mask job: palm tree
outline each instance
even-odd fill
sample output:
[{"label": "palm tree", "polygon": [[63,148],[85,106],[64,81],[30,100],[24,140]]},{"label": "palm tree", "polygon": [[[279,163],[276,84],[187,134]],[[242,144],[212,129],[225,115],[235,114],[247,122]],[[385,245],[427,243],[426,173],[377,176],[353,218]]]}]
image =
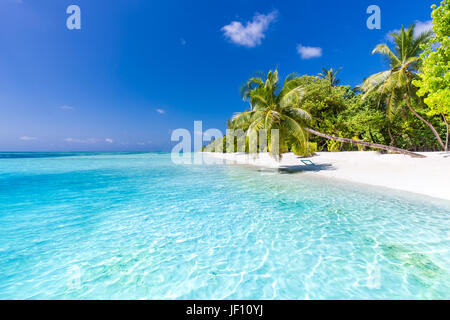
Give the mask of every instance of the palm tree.
[{"label": "palm tree", "polygon": [[[394,147],[357,140],[332,136],[317,131],[308,127],[311,117],[308,112],[302,109],[302,99],[304,95],[304,90],[299,78],[292,74],[287,77],[281,87],[278,75],[278,70],[268,72],[267,76],[260,75],[252,78],[245,84],[241,90],[243,98],[250,102],[250,110],[240,113],[235,114],[229,124],[231,129],[241,129],[247,132],[247,136],[254,132],[264,129],[268,134],[273,129],[279,129],[280,146],[287,141],[290,145],[295,144],[298,150],[305,150],[307,146],[308,134],[316,135],[327,139],[370,147],[405,154],[415,157],[425,157],[409,151]],[[268,137],[269,144],[267,149],[273,154],[278,154],[279,150],[275,150],[270,144],[271,139]]]},{"label": "palm tree", "polygon": [[443,150],[445,147],[439,134],[432,124],[417,113],[411,104],[410,99],[417,97],[416,92],[417,88],[412,85],[412,80],[417,79],[417,72],[420,67],[420,60],[419,55],[421,51],[420,46],[428,41],[432,35],[431,31],[421,33],[418,37],[414,37],[415,24],[406,29],[402,26],[401,31],[390,33],[395,43],[395,48],[393,52],[387,44],[380,44],[375,47],[372,54],[378,53],[386,56],[390,64],[390,69],[375,74],[366,79],[360,88],[365,92],[365,96],[375,91],[379,93],[381,97],[386,97],[386,111],[389,119],[391,118],[395,109],[399,107],[403,100],[411,112],[431,129]]},{"label": "palm tree", "polygon": [[322,72],[324,73],[319,73],[318,76],[328,81],[331,87],[335,87],[334,86],[339,84],[340,80],[337,79],[337,75],[342,68],[337,69],[339,70],[334,71],[333,68],[330,68],[329,70],[325,68],[322,68]]}]

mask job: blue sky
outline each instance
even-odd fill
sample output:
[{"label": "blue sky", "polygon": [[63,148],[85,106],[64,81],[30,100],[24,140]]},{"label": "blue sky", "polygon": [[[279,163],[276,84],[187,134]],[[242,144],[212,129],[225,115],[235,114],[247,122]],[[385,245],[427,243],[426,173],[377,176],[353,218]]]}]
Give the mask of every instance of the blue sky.
[{"label": "blue sky", "polygon": [[[381,57],[369,55],[376,44],[386,41],[387,32],[418,21],[420,28],[428,28],[432,1],[383,0],[355,1],[207,1],[69,0],[0,0],[0,151],[169,151],[171,131],[177,128],[193,129],[193,120],[203,120],[203,129],[214,128],[225,129],[225,122],[233,113],[244,110],[247,105],[240,99],[239,88],[254,72],[278,68],[282,77],[292,72],[315,75],[324,67],[343,68],[339,76],[343,84],[355,86],[370,74],[383,70],[385,63]],[[381,8],[381,30],[370,30],[366,27],[367,7],[374,4]],[[81,8],[81,30],[67,30],[67,6],[75,4]]]}]

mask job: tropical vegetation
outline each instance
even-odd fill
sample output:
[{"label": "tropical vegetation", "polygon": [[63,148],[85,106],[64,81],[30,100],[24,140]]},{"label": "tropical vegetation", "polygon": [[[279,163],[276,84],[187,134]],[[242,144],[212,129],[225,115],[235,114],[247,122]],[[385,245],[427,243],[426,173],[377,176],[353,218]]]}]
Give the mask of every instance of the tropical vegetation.
[{"label": "tropical vegetation", "polygon": [[420,56],[423,62],[421,70],[418,75],[418,79],[414,80],[413,84],[419,88],[417,95],[424,98],[424,102],[428,107],[428,116],[440,115],[446,126],[445,150],[449,151],[449,135],[450,99],[450,73],[448,72],[450,68],[450,52],[449,48],[450,40],[450,4],[448,0],[444,0],[439,7],[432,5],[433,31],[435,35],[428,43],[422,45],[423,52]]},{"label": "tropical vegetation", "polygon": [[[300,155],[309,155],[317,151],[376,150],[406,154],[419,157],[418,151],[431,151],[448,150],[448,120],[450,113],[448,40],[450,28],[449,2],[444,0],[439,7],[433,6],[433,30],[416,35],[415,24],[392,33],[392,48],[387,44],[378,44],[372,52],[387,57],[390,66],[386,70],[370,76],[359,86],[353,89],[345,85],[340,85],[337,75],[340,70],[324,69],[316,76],[290,74],[281,82],[278,70],[269,71],[266,75],[258,74],[248,80],[243,86],[241,92],[242,98],[250,104],[246,111],[235,114],[227,123],[228,129],[241,129],[247,134],[246,146],[250,135],[263,129],[270,134],[263,149],[275,155],[290,151]],[[226,137],[211,143],[203,149],[212,152],[218,144],[223,146],[226,153]],[[276,147],[271,144],[270,129],[279,129],[279,143]]]},{"label": "tropical vegetation", "polygon": [[337,69],[339,70],[334,71],[333,68],[328,69],[324,68],[322,68],[322,73],[319,73],[318,76],[322,78],[327,80],[329,83],[329,85],[333,87],[333,86],[338,85],[340,81],[337,77],[337,75],[342,68]]}]

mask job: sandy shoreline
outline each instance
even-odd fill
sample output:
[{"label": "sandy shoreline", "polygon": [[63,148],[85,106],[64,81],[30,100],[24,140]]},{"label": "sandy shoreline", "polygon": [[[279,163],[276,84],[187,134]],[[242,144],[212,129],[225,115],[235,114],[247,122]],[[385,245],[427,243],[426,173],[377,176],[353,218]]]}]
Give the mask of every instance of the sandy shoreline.
[{"label": "sandy shoreline", "polygon": [[[281,168],[304,171],[308,174],[323,176],[372,185],[386,187],[425,195],[442,199],[450,200],[450,152],[430,152],[422,153],[428,158],[412,158],[408,156],[397,154],[381,154],[374,151],[356,151],[354,152],[319,152],[314,157],[302,158],[291,153],[284,154],[280,162],[276,161],[266,153],[251,155],[240,153],[203,153],[209,157],[226,160],[226,164],[246,164],[269,168]],[[305,165],[300,160],[310,160],[316,165]]]}]

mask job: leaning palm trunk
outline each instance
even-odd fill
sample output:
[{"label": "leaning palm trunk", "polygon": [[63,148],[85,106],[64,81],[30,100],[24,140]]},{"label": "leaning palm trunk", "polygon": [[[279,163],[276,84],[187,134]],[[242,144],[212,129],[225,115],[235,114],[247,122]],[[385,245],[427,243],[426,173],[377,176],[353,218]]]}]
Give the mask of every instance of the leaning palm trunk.
[{"label": "leaning palm trunk", "polygon": [[439,134],[432,124],[419,115],[412,107],[406,94],[404,97],[404,99],[408,107],[412,113],[429,127],[432,131],[436,137],[443,151],[444,150],[446,149],[442,140]]},{"label": "leaning palm trunk", "polygon": [[390,145],[395,147],[395,141],[392,135],[391,130],[391,124],[389,118],[387,121],[387,129],[391,142],[390,140]]},{"label": "leaning palm trunk", "polygon": [[443,119],[446,125],[447,130],[446,131],[446,135],[445,150],[446,152],[449,151],[449,124],[444,114],[442,112],[441,114]]},{"label": "leaning palm trunk", "polygon": [[410,151],[395,147],[391,146],[381,145],[382,144],[370,143],[365,141],[349,139],[350,138],[345,138],[337,137],[322,133],[309,128],[305,128],[306,131],[314,135],[320,136],[320,137],[341,142],[353,144],[362,145],[374,148],[381,149],[389,151],[403,154],[418,158],[425,158],[425,156],[420,154],[415,153]]}]

